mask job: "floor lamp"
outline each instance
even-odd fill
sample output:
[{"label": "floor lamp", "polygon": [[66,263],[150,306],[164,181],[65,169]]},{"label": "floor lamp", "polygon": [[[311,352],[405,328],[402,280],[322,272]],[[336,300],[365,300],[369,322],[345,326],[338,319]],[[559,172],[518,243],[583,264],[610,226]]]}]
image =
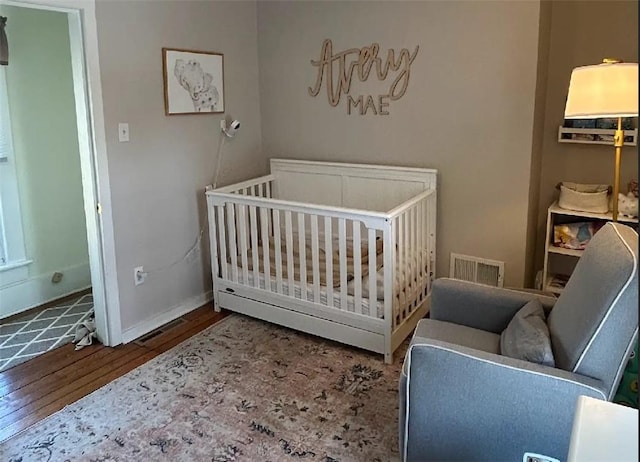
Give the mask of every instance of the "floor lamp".
[{"label": "floor lamp", "polygon": [[622,117],[638,117],[638,63],[624,63],[617,60],[605,59],[602,64],[577,67],[572,72],[564,115],[565,119],[579,119],[618,118],[617,129],[614,136],[615,158],[615,166],[612,205],[612,220],[617,222],[618,214],[618,200],[621,150],[624,143],[624,134],[622,128]]}]

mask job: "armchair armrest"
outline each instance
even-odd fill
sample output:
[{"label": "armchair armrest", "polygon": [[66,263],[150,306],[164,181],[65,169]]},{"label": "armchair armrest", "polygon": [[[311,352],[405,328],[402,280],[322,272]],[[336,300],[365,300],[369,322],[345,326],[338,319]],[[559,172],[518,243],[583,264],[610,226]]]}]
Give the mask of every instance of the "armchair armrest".
[{"label": "armchair armrest", "polygon": [[404,461],[443,460],[522,460],[524,452],[533,452],[563,460],[567,457],[577,397],[583,395],[605,400],[604,384],[597,380],[561,370],[463,347],[444,342],[431,340],[411,345],[406,358],[400,385],[400,449]]},{"label": "armchair armrest", "polygon": [[548,313],[558,299],[538,293],[524,290],[498,288],[470,282],[446,278],[438,278],[433,284],[430,296],[430,318],[460,324],[498,334],[504,330],[517,311],[528,302],[534,299],[538,299]]}]

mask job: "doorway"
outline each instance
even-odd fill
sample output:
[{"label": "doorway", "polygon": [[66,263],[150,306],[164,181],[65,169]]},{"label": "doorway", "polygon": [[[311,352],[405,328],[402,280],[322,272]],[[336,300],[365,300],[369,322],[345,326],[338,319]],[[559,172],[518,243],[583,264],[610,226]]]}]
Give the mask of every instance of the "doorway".
[{"label": "doorway", "polygon": [[[70,0],[42,0],[36,3],[27,0],[5,2],[6,7],[23,12],[49,13],[65,20],[68,33],[67,53],[70,58],[69,85],[72,95],[71,108],[75,121],[74,131],[77,163],[76,179],[79,183],[76,189],[81,191],[82,199],[78,199],[76,214],[83,215],[81,224],[84,240],[78,248],[83,246],[87,262],[81,277],[89,281],[91,292],[80,292],[60,301],[64,309],[49,306],[52,312],[66,319],[56,320],[61,324],[70,320],[85,320],[84,308],[92,303],[94,308],[96,333],[99,340],[106,345],[118,345],[121,341],[117,283],[115,277],[115,255],[113,241],[113,229],[109,207],[109,186],[107,170],[99,70],[97,56],[97,29],[95,19],[95,6],[93,2]],[[32,250],[17,259],[24,279],[32,262]],[[51,284],[55,284],[56,278],[64,280],[66,275],[74,280],[73,272],[56,271],[51,276]],[[57,212],[70,220],[71,213],[64,206],[67,201],[60,197],[61,206]],[[52,108],[54,97],[46,98],[46,90],[43,96],[44,107]],[[8,18],[7,32],[11,57],[11,17]],[[0,308],[12,301],[0,294]],[[4,287],[9,282],[15,287],[20,283],[18,274],[17,280],[8,281],[5,276]],[[42,29],[35,28],[33,34],[44,33]],[[56,168],[50,168],[50,175],[56,176]],[[57,121],[55,111],[51,120],[52,125]],[[47,70],[45,65],[41,71],[46,74]],[[10,320],[20,316],[14,313]],[[26,235],[33,231],[27,228]],[[0,332],[0,343],[4,340]],[[42,89],[33,88],[35,92]]]}]

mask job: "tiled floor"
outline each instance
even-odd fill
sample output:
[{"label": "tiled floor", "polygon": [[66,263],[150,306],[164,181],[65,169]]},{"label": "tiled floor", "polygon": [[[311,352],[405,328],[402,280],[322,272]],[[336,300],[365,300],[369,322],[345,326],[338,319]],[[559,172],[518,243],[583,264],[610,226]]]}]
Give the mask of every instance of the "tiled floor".
[{"label": "tiled floor", "polygon": [[85,294],[75,298],[66,300],[55,306],[51,306],[39,311],[27,313],[23,316],[13,317],[6,322],[0,320],[0,372],[45,352],[70,342],[73,340],[77,325],[93,316],[93,299],[91,294]]}]

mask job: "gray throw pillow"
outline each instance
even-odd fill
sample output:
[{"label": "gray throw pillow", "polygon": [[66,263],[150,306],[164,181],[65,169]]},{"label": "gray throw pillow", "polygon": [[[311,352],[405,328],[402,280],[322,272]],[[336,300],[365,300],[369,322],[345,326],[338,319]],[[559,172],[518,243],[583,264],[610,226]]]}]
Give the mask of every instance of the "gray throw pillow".
[{"label": "gray throw pillow", "polygon": [[532,300],[522,307],[515,315],[501,335],[500,348],[502,355],[548,366],[555,367],[555,363],[551,346],[550,335],[542,305],[538,300]]}]

